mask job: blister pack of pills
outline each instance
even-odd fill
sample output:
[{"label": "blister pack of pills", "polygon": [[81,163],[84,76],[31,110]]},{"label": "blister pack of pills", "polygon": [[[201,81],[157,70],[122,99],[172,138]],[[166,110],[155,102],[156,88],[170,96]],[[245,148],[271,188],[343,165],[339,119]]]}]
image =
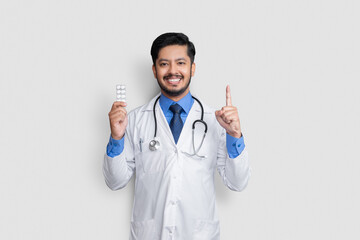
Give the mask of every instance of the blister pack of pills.
[{"label": "blister pack of pills", "polygon": [[122,84],[117,84],[116,87],[116,101],[119,101],[126,102],[126,86]]}]

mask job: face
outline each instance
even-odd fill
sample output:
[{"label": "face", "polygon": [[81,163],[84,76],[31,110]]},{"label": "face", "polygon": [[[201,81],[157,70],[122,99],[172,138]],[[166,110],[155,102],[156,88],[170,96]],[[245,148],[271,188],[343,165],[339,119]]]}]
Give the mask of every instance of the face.
[{"label": "face", "polygon": [[163,94],[167,97],[175,101],[179,100],[186,95],[189,91],[189,86],[191,79],[195,72],[195,63],[191,63],[190,57],[187,54],[187,46],[175,45],[171,45],[163,48],[159,51],[158,57],[152,69],[155,77],[157,80]]}]

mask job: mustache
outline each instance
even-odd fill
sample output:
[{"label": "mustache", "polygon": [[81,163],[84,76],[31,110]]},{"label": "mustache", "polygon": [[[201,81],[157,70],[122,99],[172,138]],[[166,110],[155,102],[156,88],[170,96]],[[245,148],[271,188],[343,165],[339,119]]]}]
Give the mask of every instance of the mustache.
[{"label": "mustache", "polygon": [[165,76],[164,77],[165,80],[173,77],[178,78],[183,78],[183,76],[182,75],[174,74],[170,74]]}]

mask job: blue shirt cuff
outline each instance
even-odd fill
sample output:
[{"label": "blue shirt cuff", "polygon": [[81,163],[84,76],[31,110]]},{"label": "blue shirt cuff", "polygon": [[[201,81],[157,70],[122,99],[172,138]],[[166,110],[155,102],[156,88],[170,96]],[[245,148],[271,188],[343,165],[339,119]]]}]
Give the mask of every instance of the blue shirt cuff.
[{"label": "blue shirt cuff", "polygon": [[116,140],[111,137],[111,135],[110,134],[109,144],[108,142],[107,149],[107,155],[112,158],[117,156],[121,154],[124,148],[124,137],[119,140]]},{"label": "blue shirt cuff", "polygon": [[230,158],[235,158],[240,155],[243,150],[244,150],[245,146],[243,135],[239,138],[232,137],[232,136],[226,133],[226,143],[228,154]]}]

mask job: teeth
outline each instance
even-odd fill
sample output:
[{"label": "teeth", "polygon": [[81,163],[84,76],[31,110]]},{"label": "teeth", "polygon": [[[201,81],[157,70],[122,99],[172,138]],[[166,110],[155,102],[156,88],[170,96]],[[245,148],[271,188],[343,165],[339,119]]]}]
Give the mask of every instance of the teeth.
[{"label": "teeth", "polygon": [[170,79],[167,81],[172,82],[176,82],[181,80],[179,79]]}]

